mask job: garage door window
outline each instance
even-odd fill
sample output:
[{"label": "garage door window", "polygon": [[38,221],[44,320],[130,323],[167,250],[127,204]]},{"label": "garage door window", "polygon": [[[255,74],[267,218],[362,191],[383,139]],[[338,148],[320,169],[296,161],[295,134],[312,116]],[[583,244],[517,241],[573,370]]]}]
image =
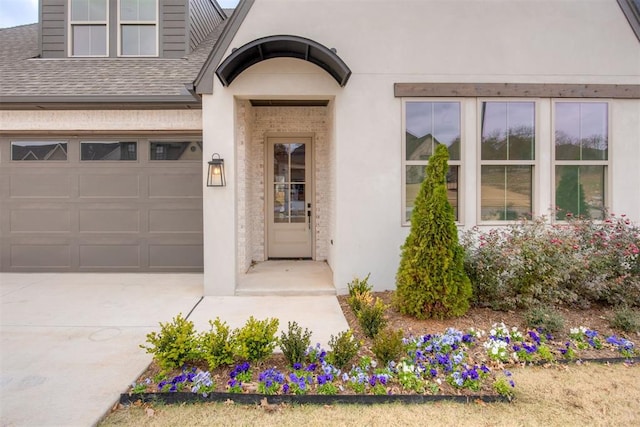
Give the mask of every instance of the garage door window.
[{"label": "garage door window", "polygon": [[137,160],[137,146],[136,142],[124,141],[81,141],[81,161],[133,161]]},{"label": "garage door window", "polygon": [[12,149],[12,161],[67,161],[67,141],[14,141],[11,143]]},{"label": "garage door window", "polygon": [[157,160],[161,161],[166,160],[189,161],[202,161],[202,141],[191,141],[165,142],[150,142],[150,151],[149,156],[150,160]]}]

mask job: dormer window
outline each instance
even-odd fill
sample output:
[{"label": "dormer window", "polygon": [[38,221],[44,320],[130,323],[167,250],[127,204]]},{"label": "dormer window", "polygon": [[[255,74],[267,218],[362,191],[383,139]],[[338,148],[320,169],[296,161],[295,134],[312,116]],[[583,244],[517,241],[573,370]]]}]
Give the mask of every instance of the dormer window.
[{"label": "dormer window", "polygon": [[119,31],[118,35],[119,41],[118,54],[121,56],[158,56],[158,5],[157,0],[119,0]]},{"label": "dormer window", "polygon": [[107,0],[71,0],[70,5],[70,36],[71,56],[108,56],[108,15]]}]

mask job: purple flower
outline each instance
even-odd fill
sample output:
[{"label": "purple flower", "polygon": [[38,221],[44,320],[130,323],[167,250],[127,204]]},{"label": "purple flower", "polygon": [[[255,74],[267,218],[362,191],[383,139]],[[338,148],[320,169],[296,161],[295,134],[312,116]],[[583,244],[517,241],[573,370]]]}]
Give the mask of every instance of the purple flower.
[{"label": "purple flower", "polygon": [[301,370],[302,368],[302,364],[300,363],[294,363],[293,365],[293,369],[296,370]]},{"label": "purple flower", "polygon": [[369,383],[371,387],[375,386],[377,378],[375,375],[372,375],[369,379]]},{"label": "purple flower", "polygon": [[537,333],[533,331],[529,331],[528,334],[534,342],[539,345],[540,343],[540,338],[538,334]]}]

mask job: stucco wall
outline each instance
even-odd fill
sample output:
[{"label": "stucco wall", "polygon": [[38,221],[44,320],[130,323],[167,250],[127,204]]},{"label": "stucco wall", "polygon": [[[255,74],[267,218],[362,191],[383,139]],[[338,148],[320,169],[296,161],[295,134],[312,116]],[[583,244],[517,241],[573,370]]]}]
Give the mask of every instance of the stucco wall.
[{"label": "stucco wall", "polygon": [[[371,273],[371,283],[378,289],[394,289],[400,246],[410,230],[402,225],[402,99],[393,97],[394,82],[437,82],[640,84],[640,46],[615,0],[483,1],[406,0],[401,3],[384,1],[257,0],[227,51],[266,35],[289,34],[307,37],[336,50],[354,73],[343,89],[323,70],[303,61],[282,58],[265,61],[248,68],[226,89],[215,78],[212,106],[228,109],[235,97],[290,98],[331,98],[334,120],[331,130],[329,180],[335,188],[328,249],[337,290],[344,293],[351,278]],[[610,106],[610,161],[607,187],[610,211],[625,213],[640,223],[640,170],[636,165],[640,157],[640,100],[606,100]],[[478,224],[479,134],[478,114],[480,98],[456,98],[462,106],[463,151],[461,229]],[[535,167],[534,204],[536,214],[548,214],[552,203],[552,98],[536,99],[537,151]],[[226,122],[224,113],[211,124],[212,145],[232,133],[233,123]],[[207,101],[205,116],[214,117]]]}]

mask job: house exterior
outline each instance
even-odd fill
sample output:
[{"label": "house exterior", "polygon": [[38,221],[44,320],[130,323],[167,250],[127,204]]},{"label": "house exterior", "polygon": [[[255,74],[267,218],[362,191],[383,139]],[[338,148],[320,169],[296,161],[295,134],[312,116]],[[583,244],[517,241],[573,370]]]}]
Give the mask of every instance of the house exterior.
[{"label": "house exterior", "polygon": [[[194,74],[190,88],[197,107],[187,102],[179,108],[128,111],[105,109],[103,103],[76,110],[34,111],[36,104],[17,98],[10,104],[3,98],[2,127],[16,134],[54,135],[116,131],[122,134],[201,132],[201,157],[198,193],[187,193],[171,179],[156,187],[174,190],[168,216],[181,219],[170,235],[182,240],[180,227],[202,238],[205,295],[234,295],[237,285],[253,263],[282,258],[325,260],[332,270],[334,287],[343,294],[350,279],[370,273],[375,290],[394,289],[400,249],[409,230],[408,221],[429,155],[436,144],[447,144],[451,158],[447,186],[460,229],[502,226],[519,217],[546,215],[550,222],[562,221],[567,213],[601,219],[607,210],[640,221],[640,116],[640,6],[636,0],[535,1],[435,0],[392,2],[345,0],[339,1],[241,0],[231,17],[218,27],[215,44]],[[38,174],[19,171],[20,160],[7,160],[10,140],[2,139],[3,178],[9,175],[12,184],[2,184],[2,196],[23,211],[39,208],[26,199],[44,194],[22,196],[21,185]],[[226,187],[206,187],[209,160],[217,154],[224,160]],[[2,216],[2,232],[12,236],[14,222],[29,230],[37,222],[12,211]],[[201,221],[182,206],[186,193],[202,197]],[[2,242],[3,270],[17,270],[13,248]],[[92,200],[99,218],[126,216]],[[58,114],[73,130],[59,129]],[[115,182],[117,188],[131,188],[130,182]],[[119,156],[129,151],[126,145],[117,147]],[[151,242],[137,253],[150,253]],[[100,259],[102,247],[91,255]],[[40,223],[36,230],[53,226]],[[107,50],[119,53],[110,43]],[[165,270],[177,269],[165,263]]]}]

